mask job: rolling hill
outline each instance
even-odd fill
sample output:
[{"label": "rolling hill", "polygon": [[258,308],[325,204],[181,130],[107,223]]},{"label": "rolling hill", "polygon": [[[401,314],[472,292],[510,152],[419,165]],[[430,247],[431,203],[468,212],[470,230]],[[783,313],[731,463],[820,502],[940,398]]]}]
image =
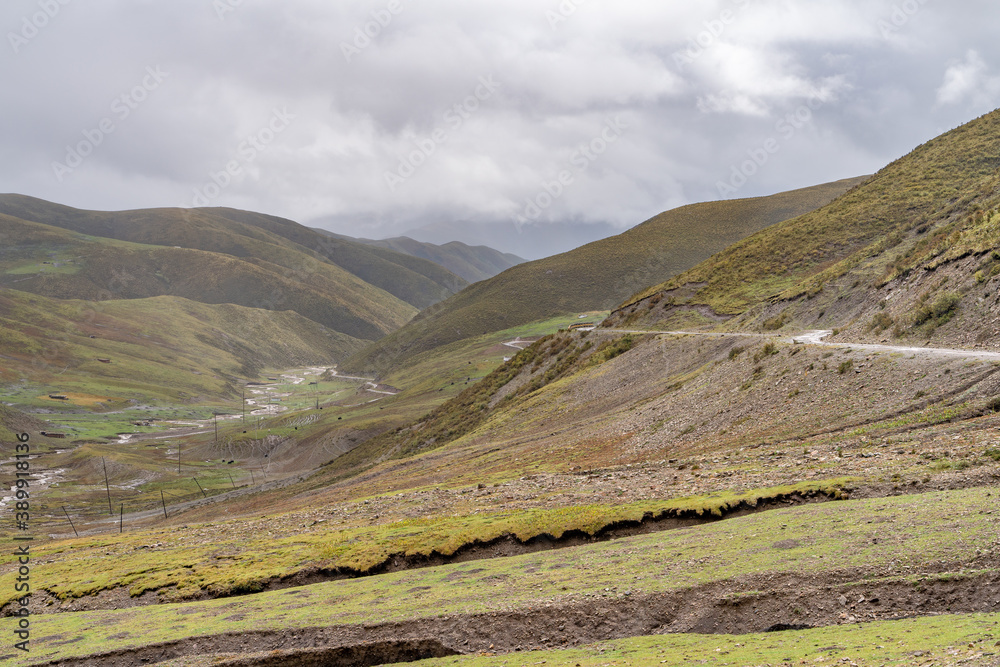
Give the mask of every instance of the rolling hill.
[{"label": "rolling hill", "polygon": [[728,319],[725,329],[779,330],[798,327],[835,329],[848,339],[931,341],[967,346],[995,345],[1000,327],[1000,304],[996,298],[1000,260],[1000,113],[996,111],[938,137],[882,169],[874,177],[827,206],[761,231],[681,274],[630,298],[608,319],[608,326],[672,326],[678,324],[717,325],[720,319]]},{"label": "rolling hill", "polygon": [[45,224],[87,235],[149,245],[176,247],[228,255],[244,261],[277,265],[286,273],[311,273],[318,261],[330,265],[388,293],[420,310],[465,287],[465,281],[432,262],[400,253],[328,237],[292,221],[268,215],[222,208],[192,209],[148,209],[132,211],[106,212],[80,210],[21,195],[0,195],[0,213],[23,220]]},{"label": "rolling hill", "polygon": [[92,236],[0,215],[0,231],[6,239],[0,259],[0,285],[57,299],[105,300],[176,296],[209,304],[229,303],[268,310],[291,311],[349,337],[375,340],[406,322],[417,311],[414,307],[365,282],[332,263],[291,251],[271,253],[273,262],[196,249],[136,243]]},{"label": "rolling hill", "polygon": [[272,311],[229,304],[210,305],[172,296],[102,301],[60,300],[0,287],[0,379],[8,387],[24,384],[56,390],[147,401],[156,398],[185,403],[197,397],[208,400],[239,395],[238,387],[245,379],[257,379],[264,368],[283,368],[306,364],[332,364],[365,342],[332,331],[291,311]]},{"label": "rolling hill", "polygon": [[390,366],[426,350],[465,338],[561,314],[606,309],[616,306],[635,291],[688,269],[721,249],[761,229],[823,206],[866,179],[856,178],[760,198],[704,203],[687,206],[664,213],[623,233],[553,257],[520,264],[491,279],[476,283],[449,299],[421,312],[407,326],[379,341],[348,362],[348,367],[358,371],[384,373]]},{"label": "rolling hill", "polygon": [[471,246],[461,242],[454,241],[439,245],[415,240],[405,236],[381,240],[361,239],[352,239],[324,230],[316,230],[321,233],[426,259],[442,266],[471,283],[488,279],[511,267],[527,261],[511,253],[504,253],[482,245]]}]

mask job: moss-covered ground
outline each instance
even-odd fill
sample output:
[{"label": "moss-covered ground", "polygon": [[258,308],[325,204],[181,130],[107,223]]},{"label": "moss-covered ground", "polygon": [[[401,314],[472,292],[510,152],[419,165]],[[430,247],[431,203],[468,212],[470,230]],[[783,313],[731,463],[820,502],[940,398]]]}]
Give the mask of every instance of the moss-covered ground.
[{"label": "moss-covered ground", "polygon": [[694,665],[713,667],[737,666],[782,667],[789,665],[847,665],[859,667],[918,667],[956,665],[975,665],[982,667],[1000,664],[1000,614],[975,614],[971,615],[951,615],[763,634],[709,636],[686,634],[640,637],[563,650],[529,651],[513,655],[489,655],[436,659],[408,663],[417,667],[511,667],[541,665],[573,667],[589,667],[665,665],[675,667]]},{"label": "moss-covered ground", "polygon": [[[832,573],[842,582],[863,581],[871,585],[894,581],[917,587],[930,580],[981,573],[987,562],[995,563],[1000,547],[994,488],[800,506],[690,528],[513,557],[454,564],[267,592],[235,598],[148,607],[140,615],[129,609],[43,615],[34,619],[39,650],[32,660],[68,656],[214,634],[377,623],[519,610],[682,591],[714,583],[743,580],[751,588],[763,587],[770,578],[784,575],[822,580]],[[249,568],[256,559],[258,566],[310,539],[304,535],[298,539],[278,539],[236,560]],[[107,537],[104,556],[90,558],[62,575],[97,583],[101,577],[92,575],[97,562],[123,558],[115,539]],[[127,549],[144,551],[148,570],[156,570],[165,559],[160,544],[128,545]],[[350,550],[355,534],[325,540],[326,548]],[[211,526],[187,528],[214,543]],[[38,560],[38,575],[57,558],[55,552]],[[220,544],[215,560],[230,559]],[[411,526],[397,528],[401,534],[417,531]],[[74,545],[69,541],[61,546],[71,555]],[[151,533],[149,541],[167,539]]]}]

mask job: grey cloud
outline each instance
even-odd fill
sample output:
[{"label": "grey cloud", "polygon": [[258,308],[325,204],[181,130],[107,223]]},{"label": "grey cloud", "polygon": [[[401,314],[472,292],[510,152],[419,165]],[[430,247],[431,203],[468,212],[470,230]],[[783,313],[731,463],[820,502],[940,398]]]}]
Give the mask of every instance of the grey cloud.
[{"label": "grey cloud", "polygon": [[[211,202],[328,224],[345,233],[379,237],[427,227],[524,247],[541,254],[565,249],[600,232],[623,229],[670,207],[721,196],[719,186],[771,139],[779,146],[730,196],[753,196],[871,172],[937,134],[1000,105],[1000,51],[993,34],[1000,8],[984,0],[947,5],[927,0],[834,0],[822,3],[750,0],[673,3],[649,0],[619,3],[518,0],[500,3],[441,0],[403,3],[392,13],[390,0],[353,1],[236,2],[220,17],[212,0],[69,2],[15,54],[9,39],[39,7],[38,0],[10,0],[0,12],[7,51],[0,50],[0,71],[9,91],[0,99],[3,188],[89,209],[184,205],[232,160],[241,160],[239,173]],[[240,157],[240,145],[266,125],[274,108],[287,108],[296,119],[249,162]],[[79,166],[59,181],[52,169],[106,117],[116,126]],[[147,66],[162,67],[170,76],[124,119],[113,114],[114,101],[141,83]],[[601,146],[601,128],[618,116],[629,125],[614,141]],[[468,105],[483,76],[496,80],[500,88]],[[809,113],[805,122],[787,125],[805,105]],[[386,174],[408,173],[413,171],[391,188]],[[592,143],[602,151],[591,159],[581,152]],[[505,231],[484,237],[483,224]]]}]

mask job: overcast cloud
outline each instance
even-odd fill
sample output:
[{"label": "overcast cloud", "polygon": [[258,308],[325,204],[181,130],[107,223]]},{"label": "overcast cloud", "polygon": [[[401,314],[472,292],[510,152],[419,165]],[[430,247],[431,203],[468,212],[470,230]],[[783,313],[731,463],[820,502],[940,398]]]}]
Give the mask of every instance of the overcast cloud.
[{"label": "overcast cloud", "polygon": [[691,2],[655,0],[352,1],[306,0],[5,0],[0,11],[2,94],[0,98],[0,189],[89,209],[216,205],[266,212],[356,236],[384,237],[423,227],[428,239],[482,241],[534,258],[632,226],[665,209],[704,200],[763,195],[875,171],[919,144],[1000,105],[1000,49],[996,37],[1000,9],[995,2],[923,0],[722,0]]}]

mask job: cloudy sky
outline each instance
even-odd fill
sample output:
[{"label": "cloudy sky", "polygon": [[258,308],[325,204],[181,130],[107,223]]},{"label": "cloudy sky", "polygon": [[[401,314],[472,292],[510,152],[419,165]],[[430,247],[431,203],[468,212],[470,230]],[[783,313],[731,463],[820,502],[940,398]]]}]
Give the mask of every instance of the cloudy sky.
[{"label": "cloudy sky", "polygon": [[0,191],[23,193],[82,208],[117,209],[165,206],[230,206],[275,214],[355,236],[382,237],[408,232],[433,240],[485,241],[533,259],[626,228],[671,207],[724,197],[757,196],[872,172],[938,134],[1000,106],[1000,46],[996,37],[1000,7],[988,0],[818,0],[814,2],[783,0],[374,0],[4,0],[0,20],[5,39],[0,48]]}]

